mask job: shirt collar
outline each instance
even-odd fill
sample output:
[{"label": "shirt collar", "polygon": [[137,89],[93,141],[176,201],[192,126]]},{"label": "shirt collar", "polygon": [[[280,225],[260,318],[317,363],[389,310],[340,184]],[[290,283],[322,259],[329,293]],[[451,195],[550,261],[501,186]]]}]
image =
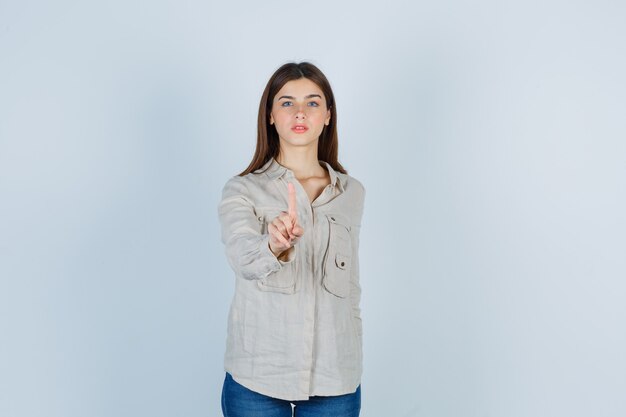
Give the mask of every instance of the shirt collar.
[{"label": "shirt collar", "polygon": [[[275,180],[283,176],[288,172],[292,177],[295,177],[292,171],[288,168],[280,164],[272,157],[258,170],[254,172],[264,173],[271,179]],[[325,161],[319,160],[320,164],[322,164],[326,166],[330,176],[332,186],[334,187],[338,186],[341,191],[344,192],[344,185],[343,180],[337,172],[332,168],[330,164]]]}]

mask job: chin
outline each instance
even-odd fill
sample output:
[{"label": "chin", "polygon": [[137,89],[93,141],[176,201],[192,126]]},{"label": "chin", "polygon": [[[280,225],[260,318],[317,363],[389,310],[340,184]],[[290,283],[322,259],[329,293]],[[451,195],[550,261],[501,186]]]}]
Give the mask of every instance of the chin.
[{"label": "chin", "polygon": [[319,137],[314,137],[310,135],[294,134],[296,135],[290,135],[285,139],[281,139],[284,140],[288,143],[294,145],[303,145],[315,142]]}]

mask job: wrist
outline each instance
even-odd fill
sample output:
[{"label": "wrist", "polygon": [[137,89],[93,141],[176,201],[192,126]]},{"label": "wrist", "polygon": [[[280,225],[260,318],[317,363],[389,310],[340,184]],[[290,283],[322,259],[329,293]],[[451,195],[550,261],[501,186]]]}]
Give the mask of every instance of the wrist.
[{"label": "wrist", "polygon": [[270,250],[271,253],[277,258],[279,258],[282,254],[282,252],[276,252],[272,247],[271,243],[268,240],[268,246]]}]

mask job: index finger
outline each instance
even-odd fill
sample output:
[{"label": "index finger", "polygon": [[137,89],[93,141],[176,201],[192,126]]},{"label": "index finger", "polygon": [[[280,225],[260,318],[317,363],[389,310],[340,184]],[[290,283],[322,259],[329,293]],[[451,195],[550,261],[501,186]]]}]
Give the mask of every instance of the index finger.
[{"label": "index finger", "polygon": [[288,213],[291,218],[295,221],[297,217],[296,202],[296,196],[295,187],[290,181],[288,184],[289,201],[288,199]]}]

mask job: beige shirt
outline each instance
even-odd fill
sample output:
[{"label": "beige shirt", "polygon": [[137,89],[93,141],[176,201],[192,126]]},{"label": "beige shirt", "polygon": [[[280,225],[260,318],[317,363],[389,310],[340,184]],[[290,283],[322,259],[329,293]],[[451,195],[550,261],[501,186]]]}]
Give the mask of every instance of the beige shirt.
[{"label": "beige shirt", "polygon": [[[243,177],[235,176],[226,181],[218,209],[221,233],[228,261],[235,273],[235,292],[229,313],[224,367],[237,382],[258,393],[286,400],[304,400],[311,396],[326,396],[353,393],[360,383],[362,372],[362,328],[359,303],[360,297],[358,247],[365,191],[362,184],[351,176],[337,172],[326,162],[320,161],[330,174],[331,182],[312,203],[304,189],[291,170],[271,159],[260,169]],[[278,260],[270,250],[267,224],[288,207],[288,182],[293,182],[296,191],[298,221],[305,231],[284,260]]]}]

